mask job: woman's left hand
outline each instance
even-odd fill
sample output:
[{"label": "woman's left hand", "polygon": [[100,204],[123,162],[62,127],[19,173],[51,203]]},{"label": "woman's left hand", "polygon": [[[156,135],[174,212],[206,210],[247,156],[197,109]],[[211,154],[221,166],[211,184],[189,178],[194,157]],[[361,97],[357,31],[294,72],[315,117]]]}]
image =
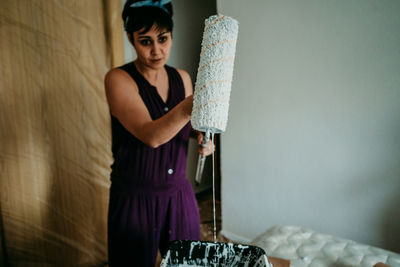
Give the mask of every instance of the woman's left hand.
[{"label": "woman's left hand", "polygon": [[198,150],[200,155],[204,156],[208,156],[208,155],[212,154],[213,151],[215,151],[215,146],[212,142],[212,140],[210,140],[208,141],[206,146],[204,147],[202,146],[202,142],[204,137],[202,133],[200,131],[198,134],[197,140],[199,145],[199,149]]}]

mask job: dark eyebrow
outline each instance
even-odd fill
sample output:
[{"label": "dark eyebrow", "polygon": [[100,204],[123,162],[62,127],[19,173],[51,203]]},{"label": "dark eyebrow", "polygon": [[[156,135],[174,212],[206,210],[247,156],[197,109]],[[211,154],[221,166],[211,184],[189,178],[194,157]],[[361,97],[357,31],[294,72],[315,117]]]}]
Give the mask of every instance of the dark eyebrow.
[{"label": "dark eyebrow", "polygon": [[[141,39],[151,39],[151,37],[146,35],[139,35],[138,38]],[[168,33],[169,32],[163,32],[159,34],[158,33],[157,37],[160,37]]]},{"label": "dark eyebrow", "polygon": [[158,35],[159,38],[161,36],[168,33],[169,32],[163,32],[159,34]]}]

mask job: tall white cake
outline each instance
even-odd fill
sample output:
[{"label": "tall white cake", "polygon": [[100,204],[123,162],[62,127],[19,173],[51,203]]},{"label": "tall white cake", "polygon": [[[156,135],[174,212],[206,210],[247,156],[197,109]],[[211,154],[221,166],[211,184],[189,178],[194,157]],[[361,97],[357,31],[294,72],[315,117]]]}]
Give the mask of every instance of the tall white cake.
[{"label": "tall white cake", "polygon": [[235,19],[221,15],[214,15],[205,20],[205,26],[203,35],[202,46],[194,94],[194,101],[191,120],[193,128],[200,131],[214,133],[220,133],[225,131],[227,123],[232,78],[237,37],[238,33],[238,23]]}]

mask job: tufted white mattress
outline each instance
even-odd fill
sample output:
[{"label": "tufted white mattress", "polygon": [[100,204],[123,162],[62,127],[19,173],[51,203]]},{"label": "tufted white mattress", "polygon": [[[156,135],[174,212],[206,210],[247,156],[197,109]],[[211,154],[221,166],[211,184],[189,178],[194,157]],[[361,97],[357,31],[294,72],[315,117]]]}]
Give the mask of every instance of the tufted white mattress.
[{"label": "tufted white mattress", "polygon": [[251,243],[264,249],[268,256],[284,258],[291,260],[291,266],[296,267],[306,267],[304,266],[315,267],[320,266],[339,267],[366,266],[371,267],[378,262],[382,262],[393,267],[400,267],[400,255],[386,250],[358,243],[357,242],[315,232],[309,229],[295,226],[275,226],[270,228],[265,232],[254,239]]}]

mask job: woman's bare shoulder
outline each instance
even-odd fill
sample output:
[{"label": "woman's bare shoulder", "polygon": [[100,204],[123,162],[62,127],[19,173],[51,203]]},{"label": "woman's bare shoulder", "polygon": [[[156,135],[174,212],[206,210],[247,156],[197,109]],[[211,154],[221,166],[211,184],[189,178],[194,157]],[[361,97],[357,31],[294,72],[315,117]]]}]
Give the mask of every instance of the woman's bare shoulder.
[{"label": "woman's bare shoulder", "polygon": [[191,80],[190,76],[186,70],[178,68],[176,68],[176,69],[182,78],[183,79],[187,79]]},{"label": "woman's bare shoulder", "polygon": [[193,94],[193,87],[190,75],[189,76],[188,72],[182,69],[176,68],[176,69],[180,75],[183,81],[185,89],[185,95],[188,96],[192,94]]},{"label": "woman's bare shoulder", "polygon": [[125,81],[130,79],[129,74],[124,70],[120,68],[114,68],[110,70],[106,73],[104,80],[105,78],[105,81],[113,81],[118,80]]},{"label": "woman's bare shoulder", "polygon": [[118,68],[113,68],[107,72],[104,79],[105,87],[106,91],[117,89],[115,88],[128,87],[132,87],[137,88],[136,82],[132,79],[132,78],[125,70]]}]

